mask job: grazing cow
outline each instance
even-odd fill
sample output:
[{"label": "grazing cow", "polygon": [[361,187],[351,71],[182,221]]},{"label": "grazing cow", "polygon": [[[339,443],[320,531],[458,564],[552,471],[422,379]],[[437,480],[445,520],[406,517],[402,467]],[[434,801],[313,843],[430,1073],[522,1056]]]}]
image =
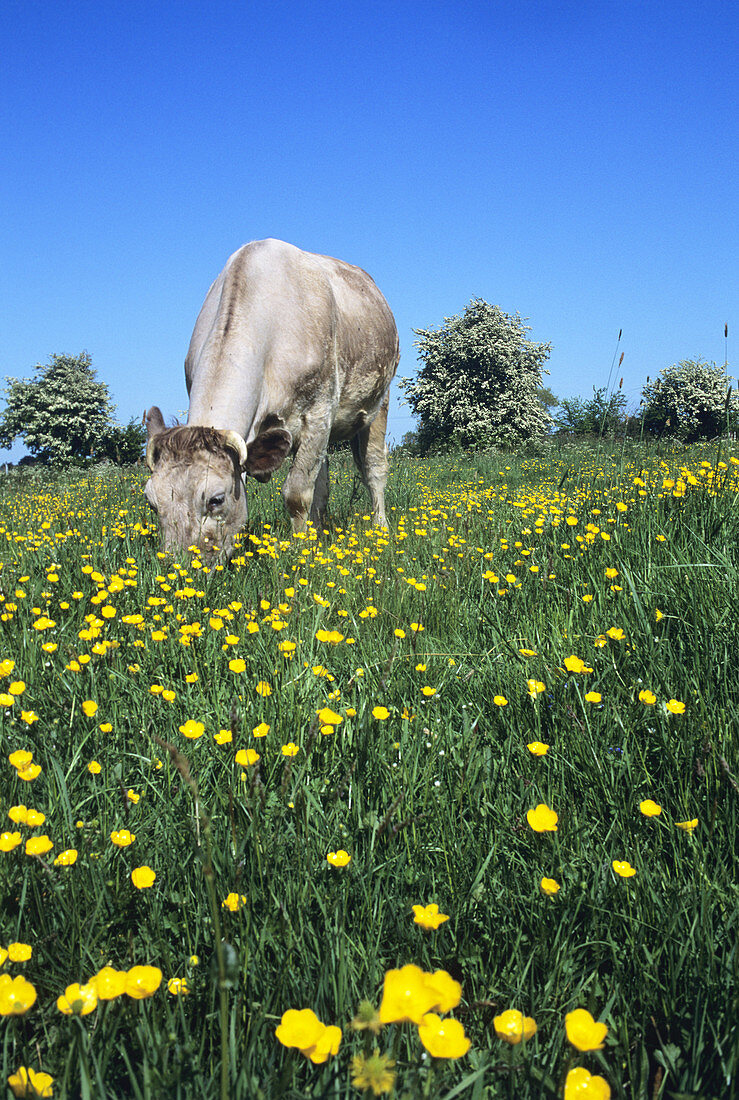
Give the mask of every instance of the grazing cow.
[{"label": "grazing cow", "polygon": [[184,368],[190,402],[187,425],[166,428],[158,407],[147,412],[147,462],[152,474],[145,488],[146,499],[159,516],[165,549],[174,549],[196,544],[207,558],[221,551],[232,556],[235,536],[248,519],[242,472],[266,482],[289,454],[294,457],[282,491],[295,532],[305,531],[308,518],[322,525],[329,495],[327,448],[333,441],[350,440],[354,459],[371,497],[375,525],[386,526],[384,494],[388,468],[385,438],[390,384],[399,359],[397,330],[391,311],[371,277],[358,268],[335,259],[302,251],[284,242],[270,239],[249,243],[233,254],[209,291],[196,323]]}]

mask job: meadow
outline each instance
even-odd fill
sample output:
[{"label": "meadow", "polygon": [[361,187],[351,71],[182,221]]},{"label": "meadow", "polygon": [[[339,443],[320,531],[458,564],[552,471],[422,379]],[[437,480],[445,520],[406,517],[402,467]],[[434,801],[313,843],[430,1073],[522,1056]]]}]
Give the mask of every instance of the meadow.
[{"label": "meadow", "polygon": [[552,448],[537,455],[472,455],[424,461],[396,456],[388,489],[390,530],[371,528],[366,499],[343,455],[333,464],[331,521],[326,531],[292,538],[276,482],[250,490],[251,519],[232,564],[209,568],[194,551],[178,559],[160,553],[155,521],[143,502],[141,469],[0,481],[0,1078],[9,1096],[271,1098],[394,1096],[447,1098],[629,1097],[717,1100],[739,1095],[739,965],[737,613],[739,461],[725,444],[700,447]]}]

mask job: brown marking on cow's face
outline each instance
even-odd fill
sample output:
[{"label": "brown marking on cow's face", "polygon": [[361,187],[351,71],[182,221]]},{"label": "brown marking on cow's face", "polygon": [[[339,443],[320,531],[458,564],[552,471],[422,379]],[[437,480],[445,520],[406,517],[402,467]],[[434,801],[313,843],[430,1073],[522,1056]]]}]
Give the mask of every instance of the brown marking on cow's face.
[{"label": "brown marking on cow's face", "polygon": [[153,474],[144,488],[146,499],[158,515],[164,549],[174,551],[196,545],[208,561],[221,552],[229,559],[233,554],[235,536],[247,521],[246,497],[237,455],[233,449],[224,446],[221,434],[213,428],[195,427],[178,427],[156,431],[151,437],[148,452]]}]

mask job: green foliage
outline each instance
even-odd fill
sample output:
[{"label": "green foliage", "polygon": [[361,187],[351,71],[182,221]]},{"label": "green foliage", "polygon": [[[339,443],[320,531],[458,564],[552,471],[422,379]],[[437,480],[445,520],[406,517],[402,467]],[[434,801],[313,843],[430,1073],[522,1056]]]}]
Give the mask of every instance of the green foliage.
[{"label": "green foliage", "polygon": [[131,421],[125,428],[114,424],[108,386],[97,379],[89,353],[83,352],[76,356],[53,354],[46,365],[36,364],[34,379],[7,378],[6,407],[0,416],[0,447],[9,448],[19,436],[30,452],[42,462],[56,466],[100,461],[106,459],[128,463],[139,459],[145,433]]},{"label": "green foliage", "polygon": [[537,398],[546,410],[548,410],[555,408],[559,405],[560,400],[553,392],[550,387],[541,385],[537,389]]},{"label": "green foliage", "polygon": [[512,447],[522,442],[539,439],[549,432],[552,420],[540,398],[543,367],[552,347],[547,343],[535,344],[527,339],[528,328],[518,314],[510,315],[479,298],[471,301],[461,316],[447,318],[439,329],[414,330],[419,338],[415,343],[423,364],[416,378],[402,378],[399,383],[414,414],[419,417],[418,442],[422,454],[437,449],[483,447]]},{"label": "green foliage", "polygon": [[593,398],[586,400],[579,397],[561,399],[559,403],[560,412],[554,417],[558,429],[575,434],[603,435],[616,432],[624,427],[627,398],[619,391],[607,396],[605,387],[597,389],[593,387]]},{"label": "green foliage", "polygon": [[644,424],[646,431],[652,434],[666,434],[684,442],[715,438],[735,420],[739,407],[737,394],[730,395],[730,379],[725,365],[721,367],[698,358],[685,360],[663,369],[655,380],[646,384],[642,393],[644,408]]},{"label": "green foliage", "polygon": [[141,421],[132,418],[125,426],[116,424],[110,426],[104,445],[104,453],[106,457],[117,465],[133,465],[141,459],[146,445],[146,430]]}]

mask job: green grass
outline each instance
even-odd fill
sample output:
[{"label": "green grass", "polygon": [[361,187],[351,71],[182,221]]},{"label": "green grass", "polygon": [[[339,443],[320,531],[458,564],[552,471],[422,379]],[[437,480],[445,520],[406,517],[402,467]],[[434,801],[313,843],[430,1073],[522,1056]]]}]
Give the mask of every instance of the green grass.
[{"label": "green grass", "polygon": [[[1,969],[32,982],[38,999],[26,1013],[0,1020],[2,1081],[23,1064],[53,1074],[55,1097],[358,1097],[350,1079],[351,1057],[376,1045],[395,1059],[397,1096],[561,1097],[567,1069],[579,1064],[607,1079],[614,1097],[720,1099],[739,1094],[738,902],[739,770],[737,746],[737,466],[717,447],[660,453],[631,445],[627,451],[555,450],[538,455],[394,461],[388,493],[390,532],[373,532],[344,458],[334,464],[331,526],[320,538],[291,539],[277,487],[250,488],[251,527],[232,566],[207,572],[193,556],[162,557],[135,472],[1,482],[0,658],[16,662],[0,689],[22,680],[25,690],[0,711],[0,830],[49,834],[55,849],[44,857],[0,851],[0,945],[30,943],[33,958]],[[385,971],[408,964],[448,971],[463,987],[455,1015],[472,1041],[468,1056],[448,1061],[425,1058],[415,1025],[389,1025],[375,1038],[350,1027],[361,1000],[379,1005]],[[159,966],[165,978],[155,995],[138,1002],[124,996],[79,1019],[59,1013],[55,999],[104,967]],[[344,1033],[339,1053],[319,1066],[275,1040],[283,1012],[308,1007]],[[609,1026],[603,1051],[580,1054],[565,1039],[564,1016],[582,1006]],[[493,1018],[510,1007],[534,1017],[539,1031],[524,1047],[508,1047],[495,1036]],[[413,923],[411,906],[435,901],[450,920],[430,934]],[[534,833],[525,814],[542,801],[559,814],[557,833]],[[32,750],[42,774],[24,783],[6,760],[17,749]],[[21,802],[47,815],[40,829],[11,823],[7,810]],[[316,712],[327,704],[344,718],[332,735],[321,734]],[[142,864],[157,872],[153,888],[135,890],[129,873]],[[130,848],[114,848],[109,834],[125,826],[137,836]],[[328,866],[326,854],[342,847],[353,857],[343,870]],[[189,741],[178,730],[189,719],[205,723],[204,736]],[[259,764],[242,769],[233,756],[246,747],[260,752]],[[637,872],[627,880],[614,875],[613,860],[628,860]],[[592,673],[568,673],[563,660],[578,655]],[[57,852],[77,848],[74,867],[54,866]],[[657,801],[662,815],[647,819],[638,808],[644,798]],[[185,977],[190,994],[172,997],[165,983]],[[236,913],[220,906],[232,891],[245,900]],[[542,876],[561,883],[556,897],[542,895]],[[322,628],[345,636],[336,645],[315,638]],[[526,749],[536,739],[551,746],[542,758]],[[32,626],[42,613],[56,624],[41,632]],[[215,744],[221,729],[233,730],[233,743]],[[82,713],[85,699],[99,703],[94,718]],[[685,703],[684,714],[669,713],[668,700]],[[264,739],[251,734],[261,721],[271,726]],[[297,644],[291,657],[277,649],[286,640]],[[652,706],[637,698],[647,688],[657,697]],[[527,680],[546,685],[531,699]],[[693,833],[675,826],[697,817]],[[170,702],[152,684],[177,693]]]}]

